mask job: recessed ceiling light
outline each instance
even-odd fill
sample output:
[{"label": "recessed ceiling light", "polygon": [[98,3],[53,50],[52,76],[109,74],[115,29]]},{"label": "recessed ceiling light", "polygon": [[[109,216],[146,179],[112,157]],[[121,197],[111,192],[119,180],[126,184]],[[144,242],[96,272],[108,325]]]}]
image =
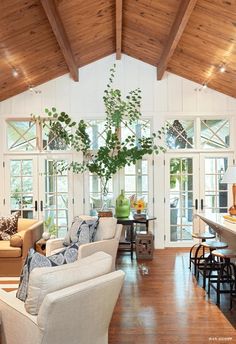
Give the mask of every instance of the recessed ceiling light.
[{"label": "recessed ceiling light", "polygon": [[219,70],[220,70],[221,73],[224,73],[226,69],[226,66],[225,65],[221,65]]},{"label": "recessed ceiling light", "polygon": [[18,73],[17,69],[13,68],[12,70],[12,74],[14,77],[18,77],[19,75],[19,71]]}]

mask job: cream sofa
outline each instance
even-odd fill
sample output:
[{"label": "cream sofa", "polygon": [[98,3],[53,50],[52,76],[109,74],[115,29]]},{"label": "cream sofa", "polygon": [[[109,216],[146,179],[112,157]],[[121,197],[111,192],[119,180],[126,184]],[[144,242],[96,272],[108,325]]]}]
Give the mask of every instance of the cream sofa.
[{"label": "cream sofa", "polygon": [[117,299],[124,280],[124,273],[121,271],[110,272],[112,265],[112,257],[104,252],[98,252],[88,257],[72,263],[56,267],[36,268],[30,274],[28,297],[25,304],[15,297],[15,292],[7,293],[0,289],[0,300],[1,344],[79,344],[108,344],[108,328]]},{"label": "cream sofa", "polygon": [[[96,252],[101,251],[105,252],[111,255],[113,259],[112,262],[112,271],[116,270],[115,269],[116,257],[122,229],[122,225],[117,224],[117,219],[112,217],[105,217],[99,219],[99,223],[96,234],[94,242],[86,244],[81,245],[78,251],[78,259],[84,258]],[[57,239],[51,239],[47,241],[46,248],[46,256],[48,256],[58,252],[65,247],[63,245],[64,238],[59,238]],[[82,215],[80,217],[85,219],[89,219],[94,218],[90,216]]]},{"label": "cream sofa", "polygon": [[19,218],[18,223],[18,227],[17,236],[20,236],[20,244],[14,247],[10,245],[13,240],[9,241],[1,240],[0,243],[0,276],[19,276],[21,272],[24,261],[28,253],[28,250],[35,245],[35,242],[41,238],[43,231],[43,223],[44,222],[30,219],[25,219]]}]

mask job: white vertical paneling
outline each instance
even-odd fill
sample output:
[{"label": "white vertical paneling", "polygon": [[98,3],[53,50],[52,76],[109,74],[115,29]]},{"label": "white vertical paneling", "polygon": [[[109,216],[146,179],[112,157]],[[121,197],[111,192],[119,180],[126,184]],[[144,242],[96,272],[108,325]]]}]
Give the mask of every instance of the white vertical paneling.
[{"label": "white vertical paneling", "polygon": [[227,111],[227,97],[221,93],[216,91],[212,91],[212,110],[215,114],[216,113],[218,112],[220,115],[226,113]]},{"label": "white vertical paneling", "polygon": [[52,80],[48,82],[41,85],[40,88],[40,89],[42,93],[42,104],[41,113],[44,114],[46,108],[50,109],[55,106],[56,102],[56,87],[55,85],[56,81],[54,80]]},{"label": "white vertical paneling", "polygon": [[[23,93],[25,93],[25,116],[33,114],[39,116],[37,115],[41,115],[42,109],[42,101],[41,103],[42,97],[42,93],[39,93],[37,94],[33,92],[27,91]],[[38,87],[37,89],[39,89]]]},{"label": "white vertical paneling", "polygon": [[[10,98],[1,102],[1,114],[5,116],[11,115],[12,113],[12,98]],[[16,97],[18,97],[17,95]]]},{"label": "white vertical paneling", "polygon": [[182,97],[183,101],[183,111],[184,113],[188,113],[197,112],[197,92],[199,85],[191,81],[184,79],[183,80],[183,93]]},{"label": "white vertical paneling", "polygon": [[179,77],[175,75],[169,73],[168,76],[167,83],[168,81],[168,111],[171,112],[182,112],[183,110],[182,91],[182,78]]},{"label": "white vertical paneling", "polygon": [[197,109],[199,113],[208,113],[208,112],[212,113],[212,90],[208,88],[204,89],[200,88],[199,87],[197,95],[198,97],[198,109]]},{"label": "white vertical paneling", "polygon": [[[160,112],[167,112],[168,108],[168,99],[167,95],[168,93],[168,88],[167,77],[163,76],[165,77],[160,81],[156,81],[154,85],[154,105],[155,111]],[[155,73],[155,78],[156,76],[156,71]]]},{"label": "white vertical paneling", "polygon": [[13,97],[12,100],[12,113],[14,114],[25,115],[25,93],[22,93],[17,96],[18,97]]},{"label": "white vertical paneling", "polygon": [[70,88],[71,82],[70,78],[68,74],[56,79],[55,88],[55,106],[58,110],[59,111],[64,111],[70,113]]},{"label": "white vertical paneling", "polygon": [[232,113],[236,113],[236,99],[228,96],[226,96],[227,100],[227,108],[228,112]]}]

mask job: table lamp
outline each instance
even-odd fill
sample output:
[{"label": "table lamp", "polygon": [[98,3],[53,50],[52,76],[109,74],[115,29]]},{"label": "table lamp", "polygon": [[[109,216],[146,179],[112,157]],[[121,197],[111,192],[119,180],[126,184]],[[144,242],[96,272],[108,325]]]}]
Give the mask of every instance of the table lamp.
[{"label": "table lamp", "polygon": [[221,183],[223,183],[232,184],[233,200],[233,205],[229,208],[229,212],[231,216],[236,216],[236,165],[232,165],[234,166],[229,166],[226,171],[222,178]]}]

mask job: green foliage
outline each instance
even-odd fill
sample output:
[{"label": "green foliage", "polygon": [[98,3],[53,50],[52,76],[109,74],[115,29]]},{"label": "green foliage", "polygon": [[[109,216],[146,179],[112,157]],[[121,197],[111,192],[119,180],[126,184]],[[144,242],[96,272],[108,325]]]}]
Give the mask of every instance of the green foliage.
[{"label": "green foliage", "polygon": [[52,235],[57,235],[58,228],[57,225],[54,224],[53,218],[54,217],[50,216],[45,220],[44,221],[44,227],[47,231],[48,232]]},{"label": "green foliage", "polygon": [[[115,65],[110,71],[110,75],[109,82],[105,91],[103,99],[105,107],[106,116],[105,123],[105,145],[100,147],[95,151],[91,151],[91,140],[86,130],[88,125],[82,120],[76,122],[65,112],[57,112],[56,108],[44,110],[50,119],[49,125],[52,131],[64,141],[67,145],[79,152],[82,151],[84,156],[84,162],[79,164],[76,160],[69,164],[65,163],[60,165],[59,171],[71,170],[75,173],[80,173],[86,171],[96,174],[100,177],[103,187],[103,193],[107,194],[107,184],[114,174],[127,165],[134,164],[144,156],[154,153],[157,154],[166,151],[164,147],[155,144],[155,138],[160,139],[164,132],[164,128],[158,131],[157,135],[153,134],[149,137],[144,137],[138,138],[134,135],[131,135],[121,142],[120,133],[121,124],[124,128],[136,123],[141,117],[140,107],[141,103],[141,89],[131,90],[123,101],[120,90],[113,87],[115,72]],[[70,127],[74,132],[69,131]]]}]

